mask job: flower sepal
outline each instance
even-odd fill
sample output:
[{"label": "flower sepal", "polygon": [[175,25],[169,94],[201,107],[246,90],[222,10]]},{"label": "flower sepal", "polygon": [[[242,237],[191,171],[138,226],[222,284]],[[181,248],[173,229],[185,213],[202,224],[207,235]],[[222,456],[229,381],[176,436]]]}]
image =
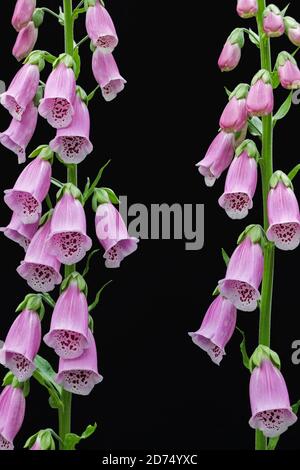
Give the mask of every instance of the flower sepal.
[{"label": "flower sepal", "polygon": [[73,198],[79,200],[83,206],[84,203],[83,196],[80,190],[74,184],[70,183],[67,183],[63,185],[63,186],[57,193],[56,198],[58,202],[65,194],[70,194]]},{"label": "flower sepal", "polygon": [[95,188],[92,203],[93,210],[96,212],[99,205],[104,204],[110,203],[118,205],[120,202],[118,198],[112,189],[103,187],[101,188]]},{"label": "flower sepal", "polygon": [[250,356],[249,365],[249,366],[251,374],[256,367],[260,367],[262,361],[265,360],[270,360],[273,364],[273,365],[279,369],[281,368],[281,362],[279,357],[277,353],[269,348],[269,347],[260,344],[255,350],[251,357]]},{"label": "flower sepal", "polygon": [[235,154],[236,157],[238,157],[245,151],[246,151],[249,157],[252,158],[253,158],[258,162],[260,155],[257,149],[255,142],[249,139],[245,139],[237,148]]},{"label": "flower sepal", "polygon": [[247,98],[248,93],[250,88],[249,84],[244,83],[240,83],[229,95],[229,101],[234,97],[239,100]]},{"label": "flower sepal", "polygon": [[46,430],[41,430],[28,438],[23,448],[27,448],[31,450],[55,450],[55,442],[53,436],[54,433],[52,429],[44,429]]},{"label": "flower sepal", "polygon": [[259,225],[252,224],[248,226],[247,226],[245,230],[241,233],[238,239],[237,244],[239,245],[248,237],[251,239],[252,243],[256,244],[257,242],[263,249],[267,241],[266,236],[264,231],[262,227]]},{"label": "flower sepal", "polygon": [[21,311],[27,310],[35,312],[39,315],[40,319],[42,320],[45,313],[45,308],[42,299],[41,295],[37,294],[28,294],[24,299],[18,306],[16,310],[16,313],[23,312]]},{"label": "flower sepal", "polygon": [[66,53],[61,53],[53,63],[53,69],[54,69],[61,63],[62,63],[68,68],[72,68],[75,73],[76,67],[76,65],[74,60],[70,55]]},{"label": "flower sepal", "polygon": [[88,293],[88,288],[87,284],[82,275],[77,272],[74,272],[64,279],[61,285],[60,289],[60,293],[64,292],[69,286],[72,283],[76,283],[79,290],[85,294],[86,297]]},{"label": "flower sepal", "polygon": [[33,14],[32,19],[33,22],[36,28],[38,28],[42,25],[44,18],[44,12],[42,8],[36,8]]},{"label": "flower sepal", "polygon": [[44,69],[45,65],[44,55],[45,51],[39,50],[34,50],[27,56],[23,63],[25,64],[27,63],[33,65],[37,65],[39,68],[40,73],[43,69]]},{"label": "flower sepal", "polygon": [[245,41],[244,36],[244,32],[242,28],[237,28],[233,30],[228,38],[228,39],[232,45],[234,44],[238,44],[239,48],[243,48]]},{"label": "flower sepal", "polygon": [[292,189],[293,191],[293,185],[290,179],[285,173],[280,170],[276,170],[278,171],[274,172],[270,179],[270,183],[269,181],[270,188],[275,189],[279,183],[280,182],[282,182],[286,187]]}]

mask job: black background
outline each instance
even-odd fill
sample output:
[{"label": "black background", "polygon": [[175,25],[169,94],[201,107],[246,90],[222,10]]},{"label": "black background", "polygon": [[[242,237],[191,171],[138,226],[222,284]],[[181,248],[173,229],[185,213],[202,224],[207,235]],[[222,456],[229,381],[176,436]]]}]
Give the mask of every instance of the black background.
[{"label": "black background", "polygon": [[[106,5],[115,21],[120,41],[115,53],[121,72],[128,81],[125,91],[112,103],[105,103],[98,93],[90,105],[94,151],[79,167],[81,188],[88,174],[92,177],[110,157],[112,161],[101,182],[129,198],[129,203],[205,203],[205,248],[199,252],[186,251],[182,241],[141,241],[138,252],[126,260],[119,270],[107,271],[100,256],[94,259],[89,277],[90,299],[104,282],[113,278],[113,284],[106,290],[94,315],[99,358],[99,368],[105,379],[88,397],[74,397],[72,431],[80,433],[88,423],[98,422],[98,431],[91,439],[81,444],[81,449],[249,449],[253,447],[254,434],[247,424],[250,414],[248,395],[248,372],[243,368],[239,351],[240,335],[236,333],[227,348],[227,355],[218,369],[191,341],[186,332],[198,329],[218,279],[222,278],[225,268],[220,252],[222,245],[230,254],[239,234],[247,224],[261,222],[261,196],[258,190],[255,199],[255,207],[245,221],[230,221],[216,202],[223,189],[224,175],[212,189],[206,188],[194,165],[202,158],[210,142],[217,132],[219,116],[226,103],[225,84],[230,90],[240,81],[249,82],[259,68],[258,49],[247,40],[239,69],[229,74],[220,74],[216,64],[222,45],[233,28],[239,25],[255,27],[254,20],[242,20],[235,13],[236,2],[199,2],[187,1],[142,2],[138,0],[107,0]],[[291,363],[291,343],[299,337],[298,276],[299,251],[277,254],[273,316],[272,347],[280,354],[293,403],[300,398],[299,368]],[[22,257],[22,249],[1,237],[2,273],[0,335],[3,339],[15,315],[14,309],[28,291],[24,281],[14,272]],[[288,172],[299,161],[298,128],[300,108],[294,105],[287,118],[277,125],[275,135],[275,168]],[[24,425],[16,441],[17,446],[22,446],[26,438],[41,428],[56,427],[56,412],[47,406],[47,393],[32,383]],[[14,2],[1,2],[1,61],[0,78],[8,84],[19,67],[10,52],[16,35],[10,24]],[[63,50],[63,30],[53,17],[46,16],[40,31],[37,47],[58,55]],[[20,170],[13,154],[1,147],[1,191],[12,186]],[[249,352],[257,343],[258,316],[258,311],[238,314],[238,324],[246,333]],[[82,73],[78,82],[89,92],[95,85],[90,66],[91,54],[86,42],[82,47]],[[55,133],[41,117],[29,150],[52,139]],[[299,449],[299,423],[281,438],[279,449]],[[286,37],[273,41],[275,50],[293,50]],[[8,126],[10,118],[6,110],[0,109],[1,131]],[[41,352],[57,367],[57,358],[43,344]],[[1,226],[9,221],[9,210],[2,203]],[[77,41],[86,34],[83,22],[79,21],[76,30]],[[279,89],[276,93],[276,108],[284,100],[287,92]],[[94,237],[93,212],[89,211],[90,232]],[[50,314],[47,310],[42,331],[47,332]],[[46,1],[42,4],[56,9],[61,2]],[[288,12],[297,18],[297,8],[295,0]],[[55,175],[64,178],[57,161],[54,166]],[[43,74],[44,81],[50,69],[48,65]],[[296,194],[300,195],[296,179]]]}]

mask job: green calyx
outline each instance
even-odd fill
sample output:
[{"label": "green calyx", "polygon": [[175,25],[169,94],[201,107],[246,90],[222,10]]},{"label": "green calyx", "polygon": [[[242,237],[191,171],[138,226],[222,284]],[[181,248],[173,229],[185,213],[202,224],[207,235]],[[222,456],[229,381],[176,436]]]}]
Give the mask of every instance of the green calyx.
[{"label": "green calyx", "polygon": [[54,69],[61,63],[66,64],[64,65],[68,68],[72,68],[74,72],[76,68],[76,65],[74,60],[70,55],[66,53],[61,53],[53,63],[53,69]]},{"label": "green calyx", "polygon": [[254,158],[257,162],[260,156],[256,146],[255,142],[249,139],[245,139],[240,146],[236,149],[235,156],[238,157],[239,157],[245,150],[250,158]]},{"label": "green calyx", "polygon": [[87,95],[86,93],[83,89],[83,88],[77,85],[76,88],[76,93],[80,98],[83,102],[85,102],[86,106],[88,103]]},{"label": "green calyx", "polygon": [[252,225],[247,226],[246,228],[241,234],[238,239],[237,243],[238,245],[242,243],[247,237],[255,244],[258,243],[263,248],[267,240],[266,237],[265,233],[263,229],[260,225],[250,224]]},{"label": "green calyx", "polygon": [[88,9],[90,7],[92,7],[96,5],[97,1],[98,0],[85,0],[84,3],[85,8]]},{"label": "green calyx", "polygon": [[277,70],[279,69],[277,68],[284,66],[287,61],[289,61],[293,64],[296,65],[297,62],[296,61],[292,55],[285,51],[282,51],[278,56],[276,61],[275,68]]},{"label": "green calyx", "polygon": [[228,38],[228,39],[232,45],[235,44],[237,44],[241,49],[244,45],[245,41],[244,36],[244,32],[242,28],[237,28],[235,29],[234,29]]},{"label": "green calyx", "polygon": [[112,189],[103,187],[101,188],[95,188],[93,197],[92,202],[92,206],[94,211],[96,212],[99,205],[102,204],[112,203],[113,204],[119,204],[120,202],[118,198]]},{"label": "green calyx", "polygon": [[42,25],[44,17],[44,11],[40,8],[36,8],[34,12],[32,18],[32,20],[36,28],[38,28]]},{"label": "green calyx", "polygon": [[62,187],[57,193],[56,197],[58,202],[65,194],[70,194],[73,198],[79,200],[83,206],[84,203],[83,196],[81,192],[74,184],[70,183],[67,183],[62,186]]},{"label": "green calyx", "polygon": [[42,298],[40,294],[28,294],[24,299],[18,306],[16,310],[17,313],[21,312],[25,310],[28,310],[32,312],[36,312],[39,316],[42,321],[45,311],[45,309],[43,303]]},{"label": "green calyx", "polygon": [[250,86],[248,84],[242,83],[238,85],[229,96],[229,100],[230,100],[234,97],[239,100],[242,99],[246,99],[249,91]]},{"label": "green calyx", "polygon": [[277,353],[273,351],[268,347],[264,345],[259,345],[255,350],[251,357],[249,361],[249,366],[251,373],[256,367],[260,367],[262,361],[265,360],[270,360],[273,364],[273,365],[279,369],[280,369],[281,365],[280,359]]},{"label": "green calyx", "polygon": [[38,157],[44,160],[49,161],[49,162],[52,166],[54,156],[53,152],[49,146],[44,144],[39,146],[27,157],[30,159],[32,159]]},{"label": "green calyx", "polygon": [[255,83],[256,85],[257,81],[261,80],[266,84],[271,84],[272,86],[272,79],[270,73],[265,69],[261,69],[256,73],[251,82],[252,87]]},{"label": "green calyx", "polygon": [[286,31],[289,31],[291,29],[297,29],[299,27],[299,23],[293,18],[289,16],[285,16],[287,17],[284,17],[284,23]]},{"label": "green calyx", "polygon": [[275,5],[273,4],[269,4],[265,9],[263,13],[263,16],[266,17],[270,12],[276,15],[278,15],[282,16],[281,10]]},{"label": "green calyx", "polygon": [[67,289],[70,285],[71,284],[76,284],[79,290],[85,294],[86,297],[88,293],[88,288],[86,283],[84,279],[81,274],[75,271],[76,272],[71,273],[69,276],[64,279],[61,285],[60,291],[61,293]]},{"label": "green calyx", "polygon": [[27,448],[31,449],[37,441],[40,446],[41,450],[55,450],[55,442],[53,436],[53,431],[50,429],[44,429],[46,430],[41,430],[30,437],[27,440],[23,448]]},{"label": "green calyx", "polygon": [[42,99],[44,95],[44,87],[40,85],[41,86],[38,86],[36,94],[33,101],[34,101],[34,105],[37,107],[39,106],[40,102]]},{"label": "green calyx", "polygon": [[44,51],[39,50],[35,50],[30,53],[25,60],[24,63],[25,64],[37,65],[39,69],[39,71],[42,71],[44,69],[45,65],[44,55]]},{"label": "green calyx", "polygon": [[278,171],[274,172],[270,179],[269,186],[270,184],[270,188],[275,189],[280,181],[281,182],[287,187],[293,190],[293,185],[290,179],[285,173],[280,170],[276,170]]}]

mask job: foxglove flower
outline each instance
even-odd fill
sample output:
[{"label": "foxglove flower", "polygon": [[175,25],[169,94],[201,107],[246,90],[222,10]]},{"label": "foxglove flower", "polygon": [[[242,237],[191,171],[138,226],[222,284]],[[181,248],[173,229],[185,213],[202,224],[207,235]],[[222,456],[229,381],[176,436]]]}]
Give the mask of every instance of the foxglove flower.
[{"label": "foxglove flower", "polygon": [[39,112],[42,117],[46,118],[49,124],[53,127],[58,129],[70,126],[74,112],[74,106],[73,108],[76,92],[76,87],[75,76],[72,68],[67,66],[62,60],[54,69],[49,76],[45,88],[44,97],[41,101],[39,107]]},{"label": "foxglove flower", "polygon": [[55,450],[55,443],[53,438],[52,431],[51,429],[44,429],[46,430],[41,430],[37,433],[29,438],[26,442],[24,447],[27,448],[32,451],[46,451]]},{"label": "foxglove flower", "polygon": [[3,348],[0,351],[0,363],[10,369],[20,382],[28,380],[32,375],[35,369],[34,360],[40,346],[41,340],[41,322],[38,314],[34,311],[25,309],[22,313],[20,313],[13,323],[6,337]]},{"label": "foxglove flower", "polygon": [[104,256],[105,260],[105,266],[108,268],[118,268],[123,259],[134,252],[137,248],[138,239],[134,237],[130,237],[125,224],[119,211],[110,203],[99,204],[97,210],[95,220],[96,233],[99,241],[105,250]]},{"label": "foxglove flower", "polygon": [[220,121],[220,126],[223,131],[231,133],[240,131],[246,126],[248,116],[246,103],[246,99],[248,92],[249,86],[245,84],[240,84],[232,93],[229,98],[229,101],[224,110],[221,116]]},{"label": "foxglove flower", "polygon": [[298,67],[297,63],[293,56],[286,52],[281,52],[278,56],[276,64],[278,71],[281,86],[287,89],[296,89],[300,88],[300,71]]},{"label": "foxglove flower", "polygon": [[15,388],[10,385],[4,388],[0,396],[0,450],[13,450],[14,446],[13,441],[22,426],[25,414],[25,399],[22,390],[19,388]]},{"label": "foxglove flower", "polygon": [[118,39],[114,25],[112,20],[107,10],[97,1],[90,2],[93,4],[88,8],[86,15],[86,29],[89,36],[94,46],[96,47],[104,53],[111,53],[118,44]]},{"label": "foxglove flower", "polygon": [[89,347],[88,338],[88,307],[86,298],[75,279],[70,282],[66,289],[60,296],[55,306],[52,316],[50,330],[44,337],[44,341],[47,345],[55,350],[56,354],[65,359],[73,359],[81,356],[84,350]]},{"label": "foxglove flower", "polygon": [[51,229],[47,239],[47,249],[50,254],[58,259],[62,263],[66,265],[70,265],[78,262],[84,258],[87,251],[89,251],[92,245],[92,241],[86,233],[86,219],[84,209],[81,202],[71,192],[70,193],[68,187],[61,198],[56,205],[53,214],[51,222]]},{"label": "foxglove flower", "polygon": [[42,210],[42,203],[48,193],[51,182],[51,164],[42,158],[36,157],[31,163],[26,166],[20,175],[12,189],[6,190],[4,200],[10,209],[15,212],[20,219],[25,224],[33,224],[39,220]]},{"label": "foxglove flower", "polygon": [[257,0],[238,0],[237,3],[237,12],[241,18],[249,18],[255,16],[258,10]]},{"label": "foxglove flower", "polygon": [[231,338],[235,329],[237,313],[236,309],[230,301],[219,295],[212,303],[207,311],[200,328],[197,332],[189,333],[194,343],[206,352],[215,364],[219,365],[225,353],[225,347]]},{"label": "foxglove flower", "polygon": [[32,239],[38,228],[38,221],[33,224],[24,224],[16,213],[13,213],[11,220],[7,227],[0,227],[0,231],[2,231],[6,237],[19,244],[26,252],[29,245]]},{"label": "foxglove flower", "polygon": [[234,134],[220,132],[211,144],[205,156],[197,165],[200,174],[204,176],[205,181],[206,185],[210,187],[214,185],[215,181],[220,177],[223,172],[230,164],[232,160],[234,153]]},{"label": "foxglove flower", "polygon": [[34,236],[28,248],[25,258],[21,263],[17,270],[20,276],[25,279],[30,287],[37,292],[48,292],[53,290],[56,285],[61,283],[62,278],[59,272],[61,263],[56,258],[49,253],[46,245],[46,241],[49,235],[51,222],[49,219],[37,232]]},{"label": "foxglove flower", "polygon": [[284,20],[286,32],[290,41],[296,46],[299,47],[300,45],[300,25],[294,18],[290,17],[285,17]]},{"label": "foxglove flower", "polygon": [[36,7],[36,0],[17,0],[14,11],[12,19],[12,25],[15,29],[18,32],[28,24],[31,20],[32,19],[33,13]]},{"label": "foxglove flower", "polygon": [[287,430],[289,426],[293,424],[297,421],[297,417],[292,410],[290,404],[289,396],[285,381],[279,369],[272,364],[271,360],[267,359],[263,359],[258,367],[255,367],[252,373],[250,381],[250,397],[252,416],[249,422],[250,426],[254,429],[259,429],[267,438],[277,437]]},{"label": "foxglove flower", "polygon": [[57,153],[64,162],[68,164],[78,164],[83,161],[88,154],[92,152],[93,146],[89,139],[90,125],[90,121],[89,112],[85,103],[81,99],[78,94],[75,99],[74,110],[74,115],[71,123],[67,128],[59,129],[58,128],[56,136],[49,144],[52,150]]},{"label": "foxglove flower", "polygon": [[264,116],[272,113],[274,106],[274,98],[273,91],[270,74],[267,70],[262,69],[255,75],[252,81],[250,90],[247,99],[247,107],[248,113],[252,116]]},{"label": "foxglove flower", "polygon": [[257,182],[257,167],[256,158],[259,156],[254,142],[247,140],[236,150],[236,155],[230,166],[226,178],[224,194],[219,199],[219,204],[226,212],[229,217],[233,219],[243,219],[248,215],[248,211],[253,207],[252,199],[255,193]]},{"label": "foxglove flower", "polygon": [[244,34],[241,28],[236,28],[231,34],[228,38],[225,44],[218,60],[218,65],[221,71],[230,71],[236,68],[239,63],[241,56],[241,49],[244,45]]},{"label": "foxglove flower", "polygon": [[262,249],[259,242],[253,242],[248,234],[245,239],[238,245],[231,257],[227,268],[226,277],[219,282],[219,289],[221,294],[229,300],[240,310],[250,312],[255,310],[257,306],[257,302],[260,298],[260,294],[258,290],[260,284],[262,280],[264,262]]},{"label": "foxglove flower", "polygon": [[98,373],[97,358],[97,353],[95,341],[93,335],[89,329],[88,336],[89,346],[79,358],[66,360],[60,357],[59,364],[59,369],[56,378],[56,382],[62,386],[62,388],[74,394],[83,395],[88,395],[92,390],[95,385],[103,380],[103,377]]},{"label": "foxglove flower", "polygon": [[20,61],[26,57],[33,49],[36,43],[38,36],[38,28],[36,28],[34,24],[31,20],[24,28],[22,28],[18,34],[16,41],[14,45],[12,53],[15,58]]},{"label": "foxglove flower", "polygon": [[117,94],[121,92],[124,88],[126,81],[120,74],[118,67],[112,54],[103,54],[98,47],[93,54],[92,64],[92,68],[95,79],[98,83],[101,89],[104,99],[109,102],[116,98]]},{"label": "foxglove flower", "polygon": [[27,63],[18,72],[11,83],[7,91],[1,95],[1,103],[10,113],[14,119],[21,121],[24,112],[27,106],[34,99],[39,83],[39,69],[37,65]]},{"label": "foxglove flower", "polygon": [[37,109],[31,101],[28,105],[22,116],[22,120],[20,121],[12,119],[11,123],[7,130],[1,133],[0,134],[0,143],[7,148],[15,153],[18,157],[18,161],[20,164],[25,162],[26,158],[26,148],[31,139],[32,138],[36,128],[38,115]]},{"label": "foxglove flower", "polygon": [[263,17],[263,29],[265,33],[268,37],[278,37],[284,34],[285,28],[283,17],[280,10],[276,5],[271,4],[264,10]]},{"label": "foxglove flower", "polygon": [[299,207],[297,199],[294,193],[292,185],[289,179],[284,173],[277,171],[272,177],[270,182],[271,188],[268,197],[268,211],[269,227],[267,232],[267,236],[269,240],[274,242],[277,248],[284,250],[293,250],[299,246],[300,240],[300,222]]}]

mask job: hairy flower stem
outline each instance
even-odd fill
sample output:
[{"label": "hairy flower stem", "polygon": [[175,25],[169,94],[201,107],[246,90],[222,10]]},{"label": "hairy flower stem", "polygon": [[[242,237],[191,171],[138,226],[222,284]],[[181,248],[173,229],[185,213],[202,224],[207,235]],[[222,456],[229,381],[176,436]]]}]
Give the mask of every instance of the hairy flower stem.
[{"label": "hairy flower stem", "polygon": [[[273,292],[274,262],[275,249],[273,245],[267,244],[264,250],[264,270],[262,288],[260,310],[259,337],[259,344],[265,345],[270,347],[271,325],[272,296]],[[262,118],[263,127],[262,144],[262,159],[261,163],[262,185],[263,199],[264,229],[267,230],[268,226],[267,200],[269,188],[269,180],[273,173],[273,134],[272,115],[270,114]],[[271,53],[270,40],[264,33],[263,28],[263,12],[266,6],[266,0],[258,0],[258,8],[257,19],[258,31],[260,39],[260,45],[261,67],[272,73]],[[255,446],[256,450],[267,450],[267,440],[261,432],[257,430]]]}]

